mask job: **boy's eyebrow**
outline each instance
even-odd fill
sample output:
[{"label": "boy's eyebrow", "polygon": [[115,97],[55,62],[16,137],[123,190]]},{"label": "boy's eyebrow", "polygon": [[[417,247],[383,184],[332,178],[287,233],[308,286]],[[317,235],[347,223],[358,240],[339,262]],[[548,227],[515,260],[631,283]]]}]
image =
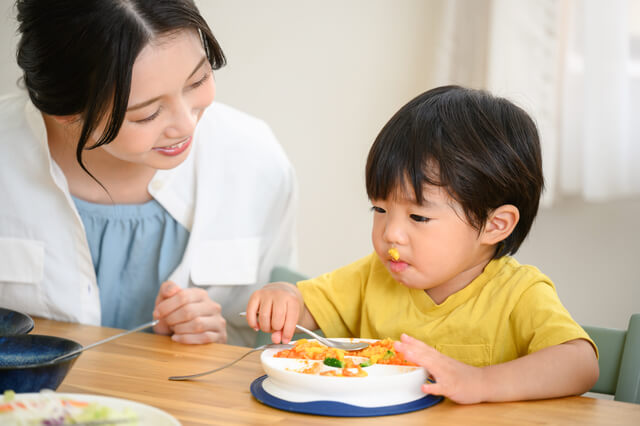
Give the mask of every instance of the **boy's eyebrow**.
[{"label": "boy's eyebrow", "polygon": [[[139,109],[148,105],[155,102],[161,98],[161,96],[158,96],[143,102],[134,105],[127,108],[127,112],[134,110]],[[203,57],[198,63],[191,73],[189,75],[186,80],[187,80],[193,76],[203,64],[207,59],[207,58],[208,57],[204,56]]]},{"label": "boy's eyebrow", "polygon": [[421,205],[421,206],[428,207],[436,207],[438,204],[428,199],[424,198],[423,199]]}]

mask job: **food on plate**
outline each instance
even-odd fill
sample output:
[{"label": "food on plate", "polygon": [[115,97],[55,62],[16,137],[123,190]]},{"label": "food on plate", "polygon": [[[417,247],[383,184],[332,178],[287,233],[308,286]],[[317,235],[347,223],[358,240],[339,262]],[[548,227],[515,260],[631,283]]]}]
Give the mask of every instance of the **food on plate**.
[{"label": "food on plate", "polygon": [[392,258],[394,261],[398,261],[400,257],[399,252],[396,248],[390,248],[388,251],[388,253]]},{"label": "food on plate", "polygon": [[99,422],[104,425],[109,425],[111,419],[115,424],[138,425],[138,414],[129,408],[118,410],[93,402],[82,401],[58,396],[54,391],[44,390],[35,398],[17,398],[13,391],[5,391],[0,406],[0,424],[15,425],[62,425],[92,422]]},{"label": "food on plate", "polygon": [[[340,349],[326,347],[313,340],[301,339],[296,342],[293,348],[280,351],[274,354],[274,358],[291,358],[322,362],[309,363],[303,368],[291,371],[309,374],[344,377],[364,377],[368,375],[363,368],[376,364],[381,364],[407,366],[417,366],[406,360],[401,353],[397,353],[393,347],[393,340],[388,338],[373,342],[366,348],[361,350],[348,352]],[[322,364],[337,368],[334,370],[322,371]],[[365,361],[358,362],[359,357]]]}]

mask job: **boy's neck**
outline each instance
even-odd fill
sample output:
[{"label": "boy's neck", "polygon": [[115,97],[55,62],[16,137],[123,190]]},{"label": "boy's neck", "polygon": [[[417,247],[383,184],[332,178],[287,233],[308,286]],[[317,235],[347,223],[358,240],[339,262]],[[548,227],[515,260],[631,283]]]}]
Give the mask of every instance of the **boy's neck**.
[{"label": "boy's neck", "polygon": [[483,272],[485,267],[491,260],[491,258],[486,258],[479,262],[476,263],[460,273],[453,279],[448,282],[433,288],[424,290],[437,305],[442,304],[448,297],[460,291],[465,288],[476,278]]}]

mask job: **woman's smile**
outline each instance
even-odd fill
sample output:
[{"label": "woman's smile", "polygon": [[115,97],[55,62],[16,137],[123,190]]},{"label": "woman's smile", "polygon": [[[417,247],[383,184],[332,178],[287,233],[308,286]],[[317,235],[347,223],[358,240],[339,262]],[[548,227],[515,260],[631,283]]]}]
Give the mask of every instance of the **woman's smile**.
[{"label": "woman's smile", "polygon": [[175,144],[167,146],[161,147],[156,147],[151,149],[164,155],[173,156],[178,155],[185,151],[189,146],[192,140],[192,137],[189,137]]}]

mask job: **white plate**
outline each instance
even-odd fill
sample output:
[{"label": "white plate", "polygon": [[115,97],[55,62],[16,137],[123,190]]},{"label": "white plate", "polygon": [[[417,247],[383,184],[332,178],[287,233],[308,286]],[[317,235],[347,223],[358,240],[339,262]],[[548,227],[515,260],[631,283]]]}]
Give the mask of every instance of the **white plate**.
[{"label": "white plate", "polygon": [[[280,349],[267,349],[261,353],[262,366],[268,377],[263,383],[264,390],[274,396],[292,402],[335,401],[365,407],[380,407],[405,403],[417,400],[425,396],[421,389],[421,385],[425,383],[427,376],[426,371],[420,367],[375,364],[364,369],[369,375],[365,377],[340,377],[313,375],[291,371],[309,367],[313,362],[322,363],[322,361],[315,361],[273,357]],[[355,339],[359,341],[376,342],[371,339]],[[344,341],[350,341],[353,339],[334,339]],[[323,369],[332,369],[323,365]]]},{"label": "white plate", "polygon": [[[128,408],[137,413],[139,417],[138,424],[152,426],[181,426],[180,422],[168,413],[152,406],[129,400],[105,396],[86,394],[76,394],[54,392],[48,395],[53,395],[58,398],[62,398],[91,403],[96,403],[102,406],[106,406],[119,411]],[[42,393],[19,393],[15,395],[17,401],[28,399],[36,399],[44,397]]]}]

